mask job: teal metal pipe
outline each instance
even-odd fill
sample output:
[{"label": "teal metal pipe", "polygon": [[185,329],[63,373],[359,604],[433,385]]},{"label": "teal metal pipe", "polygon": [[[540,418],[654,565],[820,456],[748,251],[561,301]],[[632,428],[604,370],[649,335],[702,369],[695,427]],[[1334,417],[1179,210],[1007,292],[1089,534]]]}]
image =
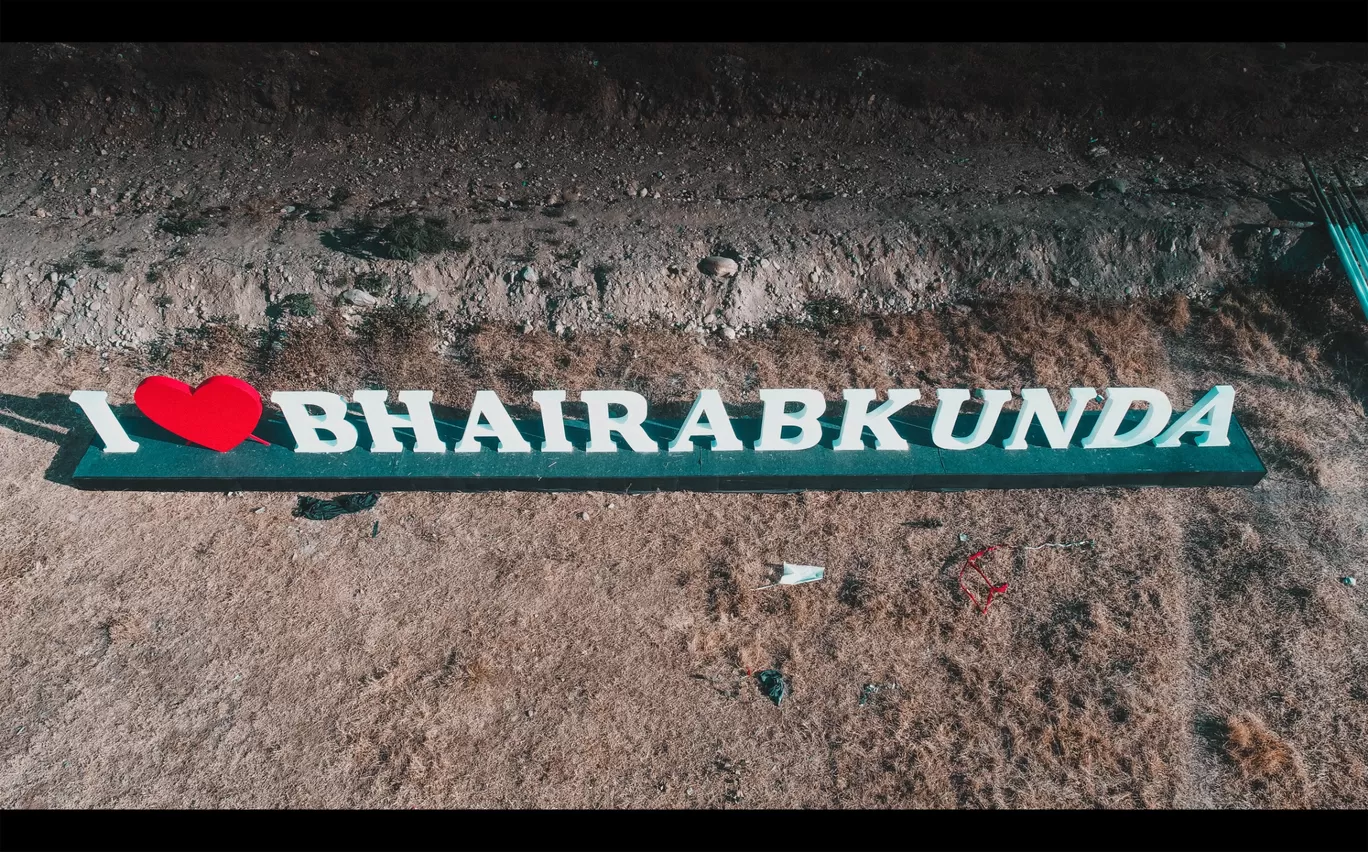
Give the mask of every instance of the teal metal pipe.
[{"label": "teal metal pipe", "polygon": [[1323,215],[1334,246],[1366,318],[1368,318],[1368,282],[1361,267],[1342,230],[1338,225],[1337,218],[1331,209],[1328,198],[1308,160],[1303,155],[1303,162],[1311,179],[1314,195]]}]

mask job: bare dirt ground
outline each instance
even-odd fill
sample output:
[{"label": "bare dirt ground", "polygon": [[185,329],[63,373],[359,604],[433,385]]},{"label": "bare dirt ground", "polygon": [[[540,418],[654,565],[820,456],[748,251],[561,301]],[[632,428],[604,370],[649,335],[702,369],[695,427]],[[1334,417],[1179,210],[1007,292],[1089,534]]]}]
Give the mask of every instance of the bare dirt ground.
[{"label": "bare dirt ground", "polygon": [[[0,47],[6,154],[0,177],[0,262],[7,333],[0,384],[0,457],[6,508],[0,528],[0,799],[6,806],[1363,807],[1368,803],[1368,608],[1352,577],[1368,555],[1368,426],[1364,412],[1368,327],[1298,189],[1295,150],[1338,161],[1362,184],[1364,60],[1342,47],[1024,48],[796,48],[522,47],[518,63],[415,47],[428,73],[383,58],[393,48],[72,46]],[[290,517],[296,494],[81,493],[67,479],[88,431],[66,393],[105,388],[117,403],[153,372],[192,382],[226,372],[265,388],[432,387],[439,402],[462,408],[479,387],[526,406],[535,387],[635,389],[657,404],[687,403],[702,386],[749,404],[760,387],[980,387],[1153,385],[1182,400],[1221,381],[1236,386],[1236,409],[1271,472],[1256,489],[1023,491],[950,494],[385,494],[374,510],[321,523]],[[407,209],[443,217],[454,242],[413,262],[387,256],[378,229]],[[955,581],[966,556],[990,544],[1013,545],[983,562],[1011,591],[980,615]],[[780,560],[827,566],[822,583],[754,592]],[[777,708],[746,673],[780,667],[793,693]],[[736,278],[708,278],[695,267],[713,252],[739,261]],[[375,304],[334,304],[363,283]],[[1024,551],[1021,546],[1083,540],[1094,546]]]}]

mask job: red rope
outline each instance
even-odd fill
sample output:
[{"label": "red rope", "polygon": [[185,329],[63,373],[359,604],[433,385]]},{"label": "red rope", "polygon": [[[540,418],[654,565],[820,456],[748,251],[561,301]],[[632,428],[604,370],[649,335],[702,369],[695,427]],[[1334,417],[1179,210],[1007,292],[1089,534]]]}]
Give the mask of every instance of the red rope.
[{"label": "red rope", "polygon": [[[995,597],[1006,592],[1008,588],[1008,583],[993,584],[978,564],[977,559],[1000,547],[995,545],[986,548],[970,556],[959,574],[959,583],[962,590],[969,596],[981,613],[985,614]],[[980,575],[988,587],[988,594],[985,601],[980,605],[979,601],[963,582],[964,574],[968,567],[973,567]]]}]

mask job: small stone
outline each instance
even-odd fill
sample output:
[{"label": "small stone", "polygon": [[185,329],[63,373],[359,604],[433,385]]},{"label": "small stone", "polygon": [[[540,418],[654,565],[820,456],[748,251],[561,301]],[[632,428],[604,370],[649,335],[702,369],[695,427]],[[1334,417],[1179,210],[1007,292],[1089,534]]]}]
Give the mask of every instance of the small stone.
[{"label": "small stone", "polygon": [[255,514],[261,514],[265,512],[265,508],[263,505],[262,507],[257,507],[251,511]]},{"label": "small stone", "polygon": [[102,292],[107,292],[109,288],[108,282],[101,281],[96,284],[97,289]]},{"label": "small stone", "polygon": [[521,170],[525,167],[523,162],[519,161],[514,164],[515,170]]},{"label": "small stone", "polygon": [[650,191],[646,187],[642,187],[638,193],[639,197],[643,198],[647,197]]},{"label": "small stone", "polygon": [[292,205],[282,208],[281,213],[286,215],[290,214],[295,213],[296,207]]},{"label": "small stone", "polygon": [[531,333],[533,329],[533,324],[529,321],[525,321],[522,326],[521,330],[524,335]]},{"label": "small stone", "polygon": [[1356,580],[1353,576],[1341,577],[1341,582],[1345,585],[1351,587],[1356,587]]},{"label": "small stone", "polygon": [[811,283],[815,284],[820,281],[820,273],[816,270],[814,270],[809,273],[808,278]]},{"label": "small stone", "polygon": [[41,336],[40,332],[36,331],[29,331],[26,335],[26,339],[30,341],[34,341],[39,340]]},{"label": "small stone", "polygon": [[520,280],[528,284],[536,284],[540,279],[539,275],[535,269],[530,266],[524,266],[519,273]]},{"label": "small stone", "polygon": [[1130,186],[1124,179],[1112,177],[1099,180],[1088,187],[1089,191],[1095,194],[1111,193],[1120,194],[1125,194]]},{"label": "small stone", "polygon": [[558,335],[562,335],[566,332],[566,327],[561,323],[556,323],[554,327],[554,332]]},{"label": "small stone", "polygon": [[1080,287],[1080,281],[1075,277],[1070,277],[1067,279],[1069,286],[1074,287]]},{"label": "small stone", "polygon": [[616,508],[615,503],[609,503],[607,507],[607,508],[611,510]]},{"label": "small stone", "polygon": [[724,325],[721,330],[721,332],[724,338],[730,340],[734,340],[737,335],[736,329],[729,325]]},{"label": "small stone", "polygon": [[37,208],[34,213],[35,217],[40,218],[46,218],[48,214],[44,208]]},{"label": "small stone", "polygon": [[581,520],[588,520],[591,514],[587,511],[583,511],[578,513],[577,517]]},{"label": "small stone", "polygon": [[355,288],[346,290],[342,294],[343,300],[355,306],[371,306],[377,303],[376,297],[365,291]]},{"label": "small stone", "polygon": [[51,283],[57,283],[60,278],[59,274],[56,272],[52,272],[47,276],[47,280]]},{"label": "small stone", "polygon": [[699,268],[703,273],[712,277],[733,277],[739,272],[739,264],[731,258],[716,256],[710,256],[703,259],[699,264]]},{"label": "small stone", "polygon": [[1108,155],[1109,151],[1105,146],[1098,145],[1089,149],[1088,153],[1089,157],[1098,158]]},{"label": "small stone", "polygon": [[960,533],[959,536],[959,541],[963,543],[969,541],[969,535],[966,533]]}]

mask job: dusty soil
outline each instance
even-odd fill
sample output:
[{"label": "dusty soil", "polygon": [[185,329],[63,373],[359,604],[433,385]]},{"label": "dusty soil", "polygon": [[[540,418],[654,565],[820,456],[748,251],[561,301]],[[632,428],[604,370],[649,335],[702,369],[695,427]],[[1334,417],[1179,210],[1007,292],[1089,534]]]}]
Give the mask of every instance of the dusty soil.
[{"label": "dusty soil", "polygon": [[[0,169],[0,297],[7,324],[0,391],[0,465],[6,501],[0,532],[0,799],[6,806],[1363,807],[1368,803],[1368,675],[1363,588],[1344,583],[1368,557],[1367,324],[1300,193],[1297,148],[1365,177],[1363,58],[1342,48],[1262,45],[1143,49],[983,48],[721,48],[691,56],[660,47],[525,47],[515,63],[493,48],[459,67],[437,48],[416,49],[429,65],[387,64],[387,48],[0,45],[6,168]],[[386,494],[372,511],[320,523],[291,517],[296,494],[92,494],[68,484],[88,430],[66,393],[102,388],[118,403],[152,372],[192,381],[227,372],[263,388],[425,387],[456,408],[482,387],[525,406],[534,387],[633,388],[660,405],[687,403],[701,386],[750,404],[760,386],[853,387],[1156,385],[1178,400],[1223,381],[1271,473],[1256,489],[770,495]],[[412,209],[445,217],[456,246],[413,262],[381,257],[356,219]],[[980,615],[956,582],[967,555],[993,543],[983,567],[1011,590]],[[755,592],[781,560],[827,566],[823,582]],[[747,674],[771,666],[786,673],[793,692],[776,708]],[[742,264],[735,280],[703,276],[698,261],[720,251]],[[378,273],[374,306],[336,305],[335,297]],[[206,228],[177,238],[161,226],[198,217]]]},{"label": "dusty soil", "polygon": [[[810,304],[837,297],[864,310],[901,313],[1008,291],[1065,292],[1114,299],[1179,292],[1205,300],[1227,285],[1309,273],[1330,251],[1301,188],[1300,151],[1343,164],[1355,186],[1364,183],[1365,64],[1359,46],[737,46],[702,49],[692,46],[275,46],[21,45],[0,45],[0,104],[6,153],[0,186],[0,340],[53,338],[102,348],[136,346],[216,317],[261,328],[293,293],[329,306],[360,282],[382,301],[416,300],[444,313],[453,329],[486,320],[583,331],[636,323],[736,333],[810,315]],[[443,218],[452,247],[411,261],[392,259],[365,223],[381,227],[404,213]],[[734,278],[708,278],[697,266],[708,255],[729,255],[741,264]]]}]

